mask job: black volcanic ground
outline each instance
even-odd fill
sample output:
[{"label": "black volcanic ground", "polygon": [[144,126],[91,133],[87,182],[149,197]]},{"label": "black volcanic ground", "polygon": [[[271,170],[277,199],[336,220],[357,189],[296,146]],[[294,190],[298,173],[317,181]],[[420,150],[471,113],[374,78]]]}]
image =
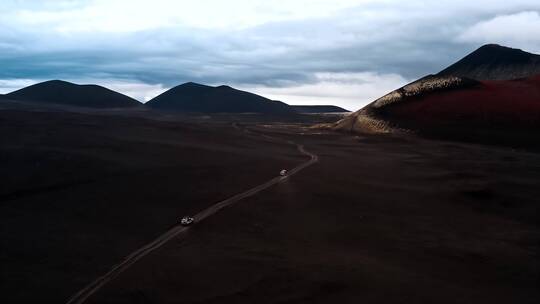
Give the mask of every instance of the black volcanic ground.
[{"label": "black volcanic ground", "polygon": [[80,85],[58,80],[53,80],[40,83],[6,94],[5,97],[10,99],[17,100],[41,103],[58,104],[83,107],[96,108],[119,108],[140,106],[141,102],[119,93],[97,85]]},{"label": "black volcanic ground", "polygon": [[290,167],[302,160],[293,146],[286,144],[267,144],[264,139],[247,137],[227,123],[214,124],[205,120],[195,123],[162,120],[160,115],[152,119],[108,113],[102,115],[40,110],[39,112],[4,109],[0,110],[1,127],[0,132],[0,165],[3,177],[0,198],[2,253],[2,298],[5,303],[62,303],[78,289],[105,272],[128,253],[176,224],[183,215],[192,214],[216,202],[270,179],[282,168]]},{"label": "black volcanic ground", "polygon": [[540,296],[537,286],[539,272],[538,188],[533,185],[540,176],[540,155],[479,146],[372,136],[355,137],[313,133],[304,128],[276,126],[272,128],[251,127],[265,134],[276,135],[300,142],[321,157],[320,162],[295,177],[211,218],[202,225],[195,226],[187,239],[169,244],[121,275],[89,301],[89,303],[179,302],[184,303],[448,303],[536,303]]},{"label": "black volcanic ground", "polygon": [[301,123],[289,124],[252,121],[243,123],[243,115],[198,117],[108,112],[97,113],[11,110],[5,106],[0,109],[0,164],[3,174],[0,211],[2,249],[1,294],[5,303],[61,303],[135,250],[178,223],[179,217],[196,212],[276,176],[281,168],[291,168],[307,159],[290,144],[268,141],[263,134],[298,142],[320,157],[320,162],[286,181],[194,225],[184,240],[175,240],[139,262],[90,299],[88,303],[358,303],[536,303],[540,297],[538,287],[540,230],[538,226],[540,155],[524,151],[391,136],[355,136],[319,131]]},{"label": "black volcanic ground", "polygon": [[213,87],[189,82],[173,88],[149,101],[147,105],[155,109],[182,112],[209,113],[254,113],[277,114],[293,114],[296,112],[288,105],[278,101],[273,101],[258,95],[251,93],[234,89],[228,86],[223,86]]}]

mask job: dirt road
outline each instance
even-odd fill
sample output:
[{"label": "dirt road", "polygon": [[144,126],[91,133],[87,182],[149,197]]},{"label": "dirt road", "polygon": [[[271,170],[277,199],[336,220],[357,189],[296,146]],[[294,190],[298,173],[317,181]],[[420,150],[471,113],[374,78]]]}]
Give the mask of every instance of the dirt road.
[{"label": "dirt road", "polygon": [[[156,239],[127,256],[124,260],[115,266],[108,272],[91,283],[71,297],[67,302],[69,304],[78,304],[83,303],[103,286],[112,280],[121,273],[139,260],[160,247],[172,239],[178,237],[182,237],[191,228],[178,225],[166,232]],[[198,213],[194,217],[196,222],[200,222],[222,209],[238,202],[245,198],[252,196],[284,180],[319,161],[318,156],[305,150],[302,145],[289,141],[290,144],[296,145],[299,152],[310,157],[309,160],[290,170],[286,176],[278,176],[266,182],[220,202]],[[265,136],[270,140],[278,141],[281,139]]]}]

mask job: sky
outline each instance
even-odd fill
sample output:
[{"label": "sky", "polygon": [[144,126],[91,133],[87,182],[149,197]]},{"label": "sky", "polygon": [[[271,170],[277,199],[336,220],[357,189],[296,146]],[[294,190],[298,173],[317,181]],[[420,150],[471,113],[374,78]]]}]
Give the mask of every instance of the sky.
[{"label": "sky", "polygon": [[95,83],[123,93],[144,102],[172,87],[190,81],[213,85],[225,84],[292,104],[335,104],[354,111],[384,94],[420,77],[437,72],[484,44],[496,43],[540,54],[540,0],[475,0],[430,1],[342,0],[200,0],[196,1],[170,0],[137,1],[133,0],[0,0],[0,93],[6,93],[43,80],[60,79],[82,84]]}]

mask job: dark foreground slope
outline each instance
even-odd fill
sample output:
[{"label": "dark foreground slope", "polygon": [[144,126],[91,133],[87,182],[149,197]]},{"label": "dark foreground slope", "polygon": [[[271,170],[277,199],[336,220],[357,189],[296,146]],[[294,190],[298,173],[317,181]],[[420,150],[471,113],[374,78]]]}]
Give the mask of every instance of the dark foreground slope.
[{"label": "dark foreground slope", "polygon": [[293,105],[290,107],[293,107],[296,112],[304,114],[311,114],[332,113],[342,113],[351,112],[341,107],[330,105]]},{"label": "dark foreground slope", "polygon": [[275,134],[269,128],[261,131],[265,134],[284,137],[304,144],[306,149],[320,156],[320,161],[292,178],[194,226],[186,239],[174,242],[142,260],[97,294],[89,303],[333,303],[537,303],[540,299],[538,287],[540,230],[538,226],[540,188],[536,186],[540,173],[540,156],[508,149],[379,136],[343,136],[292,128],[282,129],[295,134]]},{"label": "dark foreground slope", "polygon": [[4,106],[0,111],[0,254],[1,261],[0,282],[0,293],[3,303],[63,303],[78,290],[105,272],[131,252],[177,224],[182,216],[195,213],[215,203],[259,184],[277,175],[280,169],[291,167],[304,160],[293,145],[270,143],[263,138],[254,138],[235,128],[229,123],[180,123],[176,117],[166,121],[152,118],[130,117],[125,112],[112,111],[102,115],[64,112],[56,110],[49,112],[44,108],[34,112],[8,109]]},{"label": "dark foreground slope", "polygon": [[350,136],[337,133],[326,133],[296,124],[276,125],[266,121],[244,133],[244,126],[212,119],[203,124],[171,115],[140,117],[112,111],[102,115],[43,110],[32,112],[0,108],[0,165],[3,175],[0,197],[0,257],[2,261],[0,293],[4,303],[61,303],[134,251],[178,223],[178,219],[275,177],[281,168],[290,168],[307,160],[292,145],[268,141],[265,135],[292,140],[319,156],[318,163],[270,188],[193,225],[183,239],[172,239],[165,247],[135,264],[88,301],[91,303],[359,303],[537,303],[539,299],[538,281],[540,232],[538,226],[540,155],[508,149],[383,136]]},{"label": "dark foreground slope", "polygon": [[540,77],[506,81],[476,81],[462,78],[430,76],[412,83],[381,98],[337,123],[334,127],[336,130],[362,132],[386,133],[391,132],[414,132],[431,137],[511,145],[524,145],[538,148],[540,146],[535,135],[540,129]]},{"label": "dark foreground slope", "polygon": [[93,108],[120,108],[140,106],[140,102],[127,96],[100,86],[94,85],[80,85],[58,80],[52,80],[32,85],[5,95],[5,97],[10,99],[40,103],[55,104]]},{"label": "dark foreground slope", "polygon": [[291,107],[284,103],[277,101],[270,100],[261,96],[251,93],[234,89],[228,86],[223,86],[213,87],[190,82],[177,86],[158,96],[146,103],[150,107],[161,110],[183,112],[212,113],[253,113],[276,114],[291,114],[295,113]]},{"label": "dark foreground slope", "polygon": [[493,44],[489,44],[481,47],[472,53],[440,72],[437,76],[452,76],[461,77],[479,80],[506,80],[530,77],[534,75],[540,74],[540,55],[533,54],[520,50]]}]

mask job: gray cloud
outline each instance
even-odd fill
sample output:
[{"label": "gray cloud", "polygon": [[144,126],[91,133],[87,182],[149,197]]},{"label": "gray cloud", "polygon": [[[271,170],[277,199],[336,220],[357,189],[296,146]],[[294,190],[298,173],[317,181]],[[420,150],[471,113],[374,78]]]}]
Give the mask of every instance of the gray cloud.
[{"label": "gray cloud", "polygon": [[[197,27],[179,22],[129,31],[84,30],[68,31],[72,18],[65,14],[57,18],[54,14],[37,15],[42,21],[8,18],[0,22],[0,80],[33,79],[40,80],[58,78],[69,80],[101,81],[106,78],[113,86],[130,90],[173,86],[186,81],[194,81],[212,84],[225,83],[247,88],[253,87],[264,93],[264,88],[273,89],[311,86],[322,82],[320,72],[348,75],[363,73],[388,74],[389,84],[396,85],[440,70],[487,41],[483,37],[493,37],[500,42],[509,41],[516,47],[540,46],[540,38],[523,35],[508,39],[492,33],[502,23],[536,20],[540,4],[535,1],[468,1],[454,0],[426,4],[422,1],[409,1],[405,4],[395,1],[369,2],[352,5],[328,15],[280,20],[271,18],[263,23],[245,27]],[[81,1],[61,2],[54,7],[60,14],[63,10],[84,7]],[[0,12],[4,15],[21,10],[20,3],[10,1]],[[23,9],[30,12],[44,9],[31,1]],[[381,81],[378,77],[351,77],[351,81]],[[368,102],[358,92],[359,104]],[[326,79],[324,83],[328,86],[328,81],[339,82],[335,79]],[[27,13],[10,15],[24,17]],[[330,95],[329,90],[319,90]],[[388,84],[380,88],[387,90]],[[140,96],[148,94],[131,93]]]}]

